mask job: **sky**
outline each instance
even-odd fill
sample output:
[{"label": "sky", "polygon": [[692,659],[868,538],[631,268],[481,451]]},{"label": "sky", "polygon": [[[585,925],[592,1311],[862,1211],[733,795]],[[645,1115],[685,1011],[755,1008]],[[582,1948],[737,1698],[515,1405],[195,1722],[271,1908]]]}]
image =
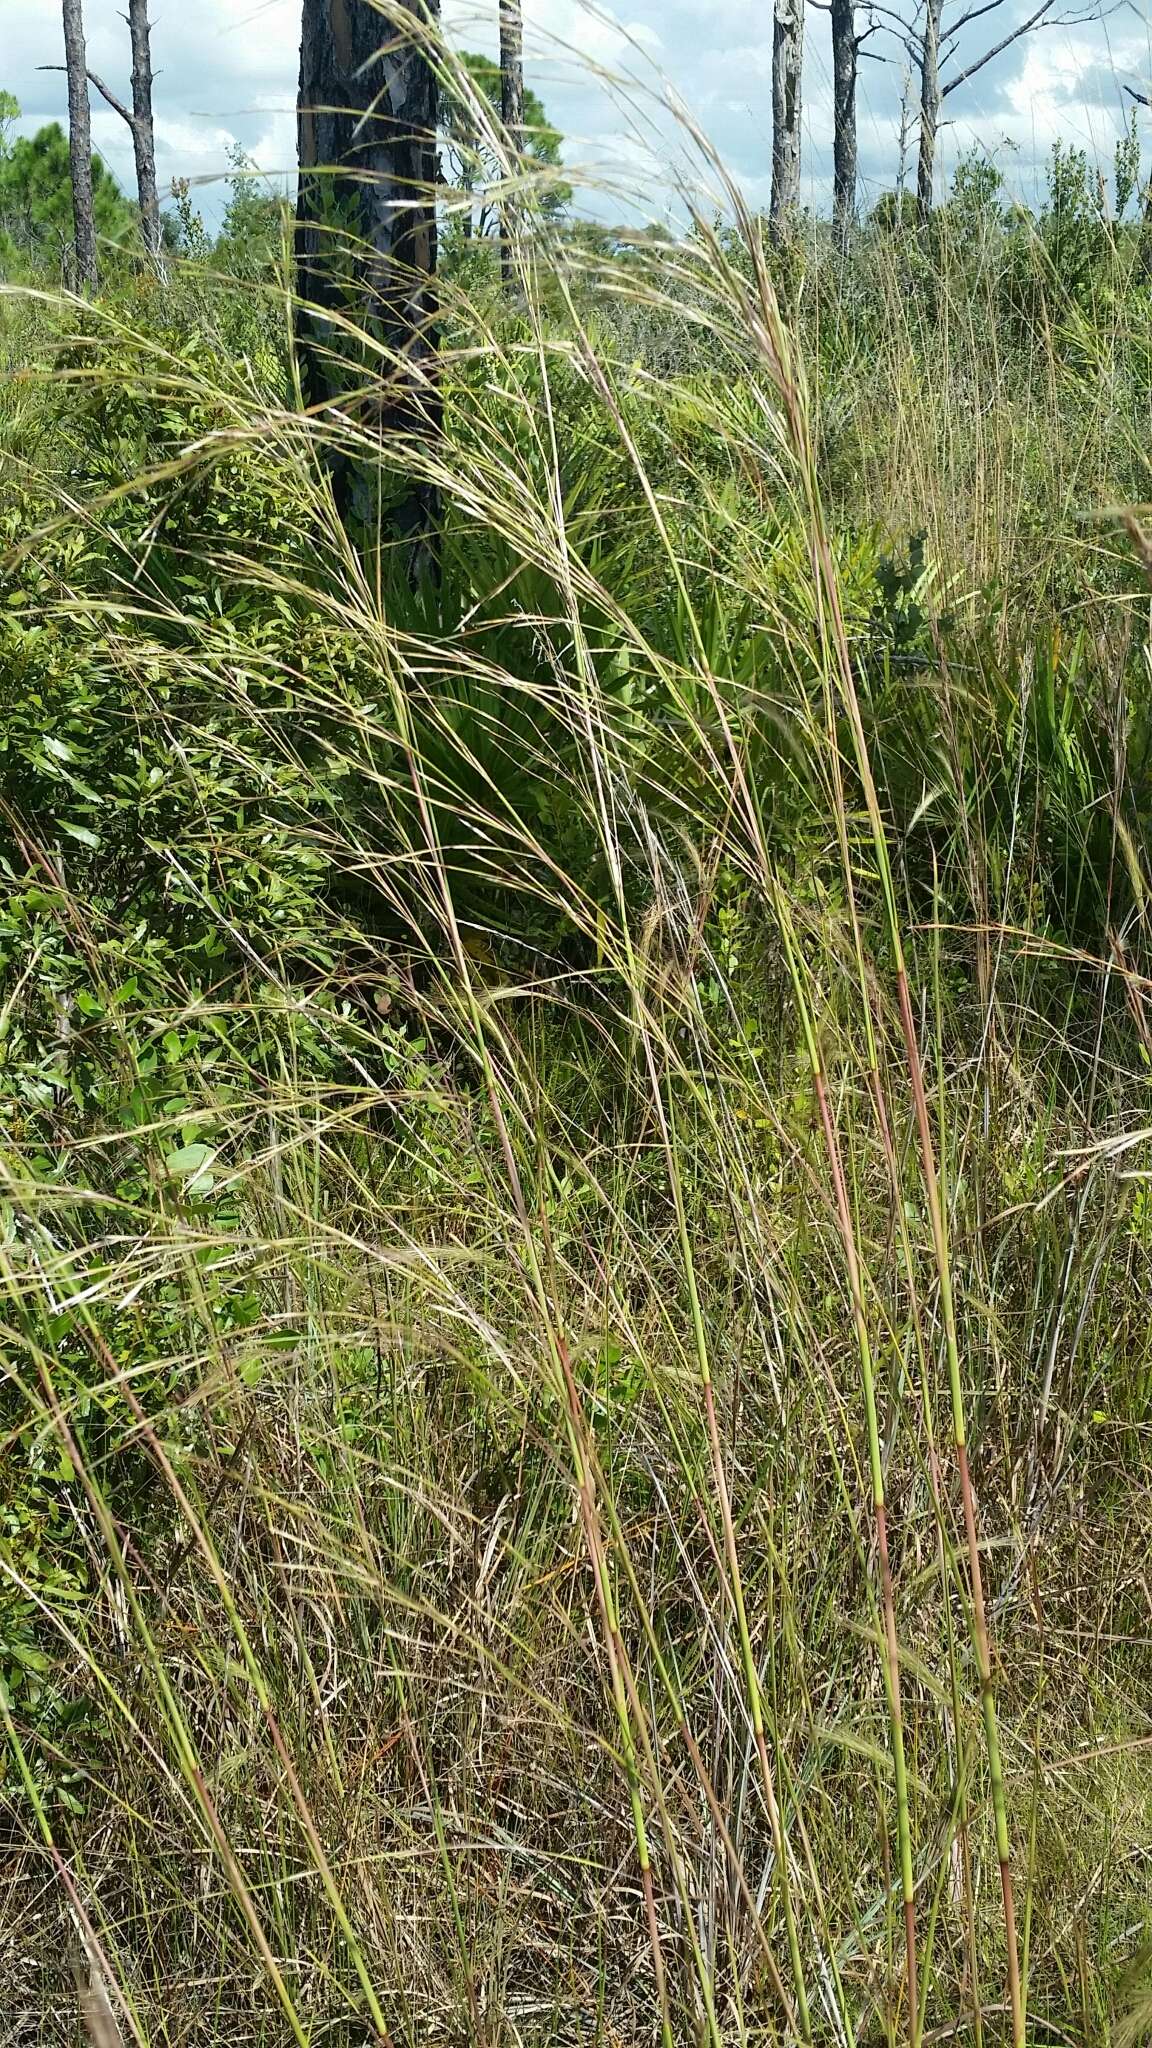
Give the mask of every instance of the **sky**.
[{"label": "sky", "polygon": [[[668,107],[678,104],[696,121],[755,207],[768,202],[772,0],[620,0],[618,11],[577,0],[524,0],[527,77],[565,137],[565,152],[588,210],[613,220],[663,218],[678,171],[686,169],[686,130]],[[294,155],[300,0],[152,0],[157,166],[162,195],[176,176],[205,181],[194,195],[207,223],[216,224],[227,195],[221,176],[236,144],[270,177],[289,177]],[[946,99],[940,185],[959,152],[975,146],[998,162],[1012,191],[1031,200],[1054,140],[1084,149],[1110,173],[1115,141],[1129,119],[1124,84],[1152,93],[1152,17],[1138,0],[1098,0],[1095,12],[1056,0],[1062,24],[1036,29]],[[0,0],[0,83],[20,100],[24,132],[67,115],[64,78],[49,67],[63,60],[59,0]],[[876,35],[861,62],[859,109],[861,200],[864,206],[897,181],[903,58],[893,36]],[[822,211],[829,203],[832,122],[828,18],[809,5],[804,72],[803,197]],[[129,58],[122,0],[84,0],[89,66],[119,97],[127,97]],[[459,46],[495,52],[497,0],[445,0],[448,29]],[[124,122],[93,92],[93,143],[126,190],[134,189],[130,138]],[[1004,0],[963,34],[957,70],[997,42],[1035,7],[1037,0]],[[1144,112],[1145,176],[1152,174],[1152,112]],[[688,163],[687,175],[706,192],[706,172]],[[945,23],[975,0],[952,0]]]}]

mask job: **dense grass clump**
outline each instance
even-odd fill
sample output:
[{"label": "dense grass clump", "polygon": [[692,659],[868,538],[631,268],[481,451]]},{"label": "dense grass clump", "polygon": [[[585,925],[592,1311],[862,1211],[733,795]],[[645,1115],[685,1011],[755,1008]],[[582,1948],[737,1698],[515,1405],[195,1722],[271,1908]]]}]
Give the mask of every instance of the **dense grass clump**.
[{"label": "dense grass clump", "polygon": [[543,222],[510,300],[472,264],[445,287],[442,437],[387,451],[440,494],[439,565],[417,588],[334,518],[325,451],[381,459],[355,418],[300,411],[283,286],[216,275],[205,251],[185,255],[164,294],[125,273],[96,305],[6,295],[0,401],[2,986],[0,1654],[4,1822],[0,2005],[32,2041],[75,2039],[74,1951],[86,1998],[132,2043],[594,2042],[1140,2042],[1149,2027],[1149,1592],[1149,777],[1146,294],[1134,239],[1096,253],[1109,289],[1067,288],[1056,318],[1026,317],[1016,225],[962,270],[955,242],[872,225],[846,262],[822,244],[775,255],[730,192],[728,226],[613,251]]}]

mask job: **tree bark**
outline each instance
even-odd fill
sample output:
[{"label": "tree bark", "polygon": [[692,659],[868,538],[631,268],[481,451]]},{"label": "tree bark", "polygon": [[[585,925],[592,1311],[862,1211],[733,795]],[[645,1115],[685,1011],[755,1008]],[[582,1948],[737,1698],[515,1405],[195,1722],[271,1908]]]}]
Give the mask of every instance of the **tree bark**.
[{"label": "tree bark", "polygon": [[81,290],[95,290],[98,274],[96,236],[94,220],[90,112],[82,0],[62,0],[68,98],[70,162],[74,226],[74,283]]},{"label": "tree bark", "polygon": [[[521,0],[499,0],[501,99],[502,123],[509,149],[515,162],[519,159],[524,147],[524,97]],[[510,197],[503,207],[501,246],[501,270],[505,286],[511,286],[514,280],[515,203]]]},{"label": "tree bark", "polygon": [[128,15],[132,57],[132,131],[142,235],[146,252],[158,269],[162,269],[162,230],[156,178],[152,90],[153,78],[150,50],[150,26],[148,18],[148,0],[129,0]]},{"label": "tree bark", "polygon": [[1137,238],[1136,273],[1145,284],[1152,282],[1152,180],[1145,192]]},{"label": "tree bark", "polygon": [[857,178],[857,96],[858,44],[855,19],[855,0],[831,0],[831,21],[834,99],[833,178],[833,218],[836,240],[842,250],[847,248],[856,212]]},{"label": "tree bark", "polygon": [[934,166],[941,101],[939,54],[942,0],[925,0],[925,23],[921,51],[920,125],[917,188],[918,211],[922,220],[927,220],[933,205]]},{"label": "tree bark", "polygon": [[906,189],[909,148],[909,138],[912,122],[912,69],[909,65],[905,70],[902,81],[901,108],[898,136],[898,160],[896,190],[896,217],[898,226],[903,226],[903,203]]},{"label": "tree bark", "polygon": [[770,225],[774,240],[781,241],[789,231],[798,201],[800,170],[801,76],[803,48],[803,0],[774,0],[772,79],[773,128],[772,147],[772,179],[770,203]]},{"label": "tree bark", "polygon": [[296,234],[298,296],[297,333],[305,398],[313,409],[335,408],[358,429],[354,445],[329,445],[326,458],[338,511],[357,542],[384,534],[401,542],[411,577],[435,560],[436,492],[412,473],[411,459],[439,422],[436,272],[436,80],[422,31],[435,27],[439,0],[393,0],[386,12],[364,0],[304,0],[298,109],[299,183]]}]

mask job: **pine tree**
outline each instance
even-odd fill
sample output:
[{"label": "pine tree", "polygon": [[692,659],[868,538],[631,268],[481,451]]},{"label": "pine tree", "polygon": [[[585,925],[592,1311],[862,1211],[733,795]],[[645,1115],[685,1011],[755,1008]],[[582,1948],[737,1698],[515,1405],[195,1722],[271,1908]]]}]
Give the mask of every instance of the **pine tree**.
[{"label": "pine tree", "polygon": [[413,574],[428,556],[436,520],[435,494],[412,474],[407,459],[437,426],[436,149],[437,93],[431,42],[439,12],[434,0],[393,0],[386,11],[366,0],[304,0],[298,109],[299,183],[296,238],[300,361],[306,402],[319,412],[335,407],[358,428],[355,444],[336,429],[327,459],[338,511],[357,539],[382,531],[403,542]]},{"label": "pine tree", "polygon": [[90,110],[82,0],[62,0],[69,117],[69,140],[74,229],[74,283],[79,290],[93,290],[97,284],[98,266],[93,200]]}]

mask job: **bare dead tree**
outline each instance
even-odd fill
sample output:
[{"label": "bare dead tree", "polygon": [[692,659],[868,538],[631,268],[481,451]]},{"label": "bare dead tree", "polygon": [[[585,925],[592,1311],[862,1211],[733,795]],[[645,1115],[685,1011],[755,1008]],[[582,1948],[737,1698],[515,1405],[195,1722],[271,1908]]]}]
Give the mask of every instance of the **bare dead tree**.
[{"label": "bare dead tree", "polygon": [[860,43],[856,30],[855,0],[830,0],[833,72],[833,220],[835,236],[841,248],[846,247],[856,210],[857,168],[857,78]]},{"label": "bare dead tree", "polygon": [[901,222],[904,197],[906,188],[909,152],[909,140],[913,124],[913,72],[906,66],[902,76],[901,102],[898,138],[898,163],[896,187],[897,209],[897,221]]},{"label": "bare dead tree", "polygon": [[93,199],[91,130],[82,0],[63,0],[63,20],[68,97],[70,166],[74,227],[74,281],[79,289],[93,290],[97,282],[97,251]]},{"label": "bare dead tree", "polygon": [[993,60],[1024,37],[1042,27],[1079,25],[1102,16],[1101,0],[1057,12],[1057,0],[1045,0],[989,47],[957,70],[950,69],[958,60],[961,33],[975,21],[1000,11],[1009,0],[977,0],[946,21],[944,0],[924,0],[923,19],[919,32],[902,36],[920,74],[920,107],[917,193],[920,216],[925,219],[932,208],[938,135],[944,101],[984,69]]},{"label": "bare dead tree", "polygon": [[[515,161],[523,150],[525,117],[524,112],[523,39],[521,0],[499,0],[501,107],[502,126]],[[501,241],[501,269],[505,286],[511,286],[514,274],[515,207],[510,201],[505,203]]]},{"label": "bare dead tree", "polygon": [[[128,126],[133,140],[141,229],[145,249],[161,274],[163,270],[163,233],[156,178],[152,94],[153,76],[150,52],[150,29],[146,0],[129,0],[128,20],[132,52],[132,108],[128,107],[93,70],[85,68],[85,79]],[[66,67],[44,66],[47,71]]]},{"label": "bare dead tree", "polygon": [[859,61],[869,38],[885,26],[869,7],[862,27],[857,15],[857,0],[809,0],[809,4],[830,16],[833,81],[833,219],[835,239],[842,250],[846,249],[856,216],[858,176],[857,97]]},{"label": "bare dead tree", "polygon": [[153,74],[151,60],[148,0],[128,0],[128,21],[131,41],[132,133],[142,234],[147,253],[158,267],[162,267],[162,228],[156,178],[153,103]]},{"label": "bare dead tree", "polygon": [[926,217],[932,207],[935,163],[941,101],[939,58],[942,10],[942,0],[925,0],[925,20],[920,56],[920,112],[917,180],[917,200],[921,218]]},{"label": "bare dead tree", "polygon": [[774,0],[772,71],[772,173],[769,218],[773,239],[784,240],[793,220],[799,196],[801,149],[801,87],[804,27],[804,0]]},{"label": "bare dead tree", "polygon": [[436,428],[439,419],[435,217],[437,86],[430,38],[438,19],[438,0],[304,0],[298,104],[297,331],[304,395],[309,406],[356,422],[360,446],[336,439],[326,456],[338,511],[358,537],[383,529],[402,544],[411,574],[434,558],[435,492],[411,473],[407,455]]}]

